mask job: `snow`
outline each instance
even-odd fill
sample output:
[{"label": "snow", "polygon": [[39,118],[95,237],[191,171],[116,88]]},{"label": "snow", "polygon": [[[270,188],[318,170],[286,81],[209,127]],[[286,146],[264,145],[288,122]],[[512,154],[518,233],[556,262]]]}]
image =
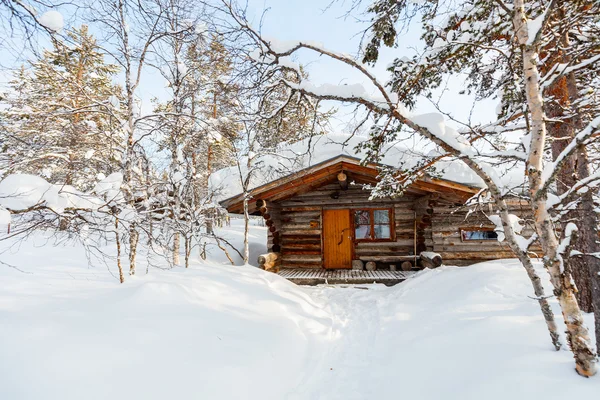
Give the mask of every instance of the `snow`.
[{"label": "snow", "polygon": [[64,25],[64,21],[63,17],[61,13],[55,10],[49,10],[42,15],[38,20],[40,24],[49,29],[55,32],[59,32],[63,29]]},{"label": "snow", "polygon": [[[127,278],[122,286],[104,265],[89,268],[83,250],[75,245],[51,246],[47,238],[37,236],[17,246],[1,241],[2,261],[17,264],[24,272],[0,265],[0,398],[13,400],[28,399],[161,399],[165,398],[298,400],[311,399],[395,399],[401,397],[426,400],[448,399],[526,399],[595,398],[600,388],[600,378],[583,379],[576,374],[570,351],[553,351],[537,301],[531,299],[532,289],[522,268],[513,260],[492,261],[465,268],[447,266],[421,272],[408,281],[390,288],[380,285],[299,287],[273,274],[248,266],[228,266],[214,251],[206,263],[195,260],[191,268],[151,269],[149,273]],[[235,220],[231,228],[221,232],[237,245],[242,235],[240,220]],[[265,241],[266,229],[254,226],[251,232],[253,246]],[[558,321],[562,320],[556,303],[550,299]],[[536,266],[548,287],[549,283],[539,262]],[[585,315],[589,325],[593,316]]]},{"label": "snow", "polygon": [[93,209],[97,209],[103,205],[104,201],[93,195],[81,192],[69,185],[57,185],[49,183],[44,179],[35,175],[23,174],[12,174],[5,177],[0,183],[0,206],[10,210],[24,210],[36,206],[45,206],[60,214],[67,208]]},{"label": "snow", "polygon": [[110,174],[108,177],[103,177],[95,186],[92,192],[108,201],[112,200],[117,201],[123,200],[123,196],[120,190],[123,180],[123,174],[119,172]]},{"label": "snow", "polygon": [[572,222],[568,222],[565,228],[565,232],[564,237],[559,244],[557,251],[560,258],[560,267],[561,273],[564,272],[564,263],[561,256],[569,256],[564,253],[569,247],[573,238],[573,235],[579,230],[576,224]]},{"label": "snow", "polygon": [[195,33],[199,35],[202,35],[206,33],[207,29],[208,29],[206,24],[204,23],[198,23],[195,27]]},{"label": "snow", "polygon": [[[523,225],[521,225],[521,220],[518,216],[513,214],[509,214],[509,219],[512,230],[516,235],[518,243],[521,249],[526,250],[529,243],[526,239],[519,235],[523,229]],[[505,239],[504,229],[500,215],[488,215],[489,220],[497,226],[494,230],[498,235],[498,241],[502,243]]]},{"label": "snow", "polygon": [[121,109],[120,108],[120,101],[118,97],[114,95],[111,95],[108,99],[108,103],[114,108],[117,110]]},{"label": "snow", "polygon": [[425,252],[421,252],[421,255],[428,258],[432,259],[436,257],[440,257],[442,256],[438,253],[429,251],[423,251]]},{"label": "snow", "polygon": [[11,223],[11,215],[9,211],[4,208],[0,207],[0,230],[2,229]]},{"label": "snow", "polygon": [[178,62],[177,64],[177,68],[179,75],[184,76],[187,74],[188,70],[188,69],[187,65],[182,62]]},{"label": "snow", "polygon": [[[250,190],[276,179],[342,155],[363,159],[365,154],[356,150],[356,146],[369,139],[363,136],[338,133],[330,133],[305,139],[278,149],[274,153],[258,154],[254,162],[256,170],[250,180]],[[414,168],[424,156],[436,156],[440,154],[431,148],[427,149],[422,142],[397,141],[382,148],[380,164],[407,169]],[[225,199],[242,193],[241,180],[237,165],[217,171],[211,175],[209,183],[217,201]],[[441,160],[435,163],[436,173],[443,179],[476,187],[483,188],[485,184],[469,167],[460,160]],[[523,169],[513,166],[507,171],[489,165],[479,160],[478,165],[488,173],[504,191],[522,186],[524,179]],[[440,123],[439,114],[431,114],[428,119],[427,115],[412,117],[416,122],[438,130],[437,134],[453,136],[456,132],[452,128]],[[463,147],[465,152],[470,150],[470,145],[456,138],[455,145]],[[247,177],[246,159],[241,159],[241,168],[243,177]]]},{"label": "snow", "polygon": [[[257,171],[250,181],[250,189],[257,187],[278,178],[336,157],[342,155],[363,159],[364,154],[356,151],[354,147],[368,139],[362,136],[337,133],[317,136],[300,141],[277,150],[276,154],[259,154],[254,161],[257,166]],[[401,164],[406,168],[414,167],[420,160],[423,154],[423,144],[413,146],[403,142],[389,145],[383,149],[381,163],[385,165],[399,166]],[[242,192],[240,177],[237,166],[218,170],[210,176],[210,187],[215,193],[215,198],[219,201],[233,196]],[[443,179],[483,188],[484,182],[472,172],[462,161],[455,160],[436,162],[436,168]],[[248,173],[245,160],[242,160],[241,165],[244,176]]]}]

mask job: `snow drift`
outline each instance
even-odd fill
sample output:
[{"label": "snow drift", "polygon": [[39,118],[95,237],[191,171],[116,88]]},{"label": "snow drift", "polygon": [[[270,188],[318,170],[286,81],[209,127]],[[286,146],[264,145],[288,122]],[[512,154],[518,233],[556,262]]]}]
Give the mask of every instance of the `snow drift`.
[{"label": "snow drift", "polygon": [[[446,267],[421,272],[414,278],[391,288],[375,285],[355,287],[298,287],[276,275],[248,266],[226,266],[217,261],[195,263],[192,269],[150,270],[150,274],[129,278],[123,285],[104,267],[89,268],[81,247],[52,247],[29,241],[1,255],[3,262],[16,262],[25,272],[0,266],[0,399],[185,399],[395,399],[402,397],[427,400],[456,399],[594,398],[600,389],[600,378],[583,379],[575,373],[570,351],[554,352],[547,332],[524,271],[516,262],[504,260],[464,268]],[[253,228],[257,241],[264,238],[264,228]]]}]

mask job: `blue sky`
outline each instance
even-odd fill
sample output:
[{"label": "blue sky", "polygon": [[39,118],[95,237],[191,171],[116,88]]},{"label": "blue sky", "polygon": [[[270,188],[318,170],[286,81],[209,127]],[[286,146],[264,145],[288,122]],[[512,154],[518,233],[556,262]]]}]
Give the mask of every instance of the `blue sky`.
[{"label": "blue sky", "polygon": [[[250,9],[254,12],[255,24],[259,21],[262,11],[268,9],[263,22],[262,30],[265,35],[282,40],[311,40],[320,42],[329,49],[355,55],[360,45],[361,34],[368,25],[366,16],[356,9],[347,16],[352,0],[340,0],[332,4],[327,0],[249,0]],[[361,83],[367,88],[373,88],[368,80],[341,63],[305,52],[300,54],[298,61],[307,66],[311,80],[318,84],[327,83],[337,84],[348,83]],[[385,68],[396,58],[414,55],[417,47],[421,47],[419,28],[415,26],[400,35],[397,48],[382,48],[379,62],[372,69],[381,81],[387,81],[389,75]],[[459,119],[466,120],[469,116],[472,100],[466,96],[457,95],[463,86],[462,80],[458,77],[451,80],[441,102],[442,108]],[[484,121],[494,118],[496,101],[479,102],[475,109],[475,121]],[[419,101],[414,111],[418,113],[435,112],[435,108],[426,100]],[[341,129],[344,123],[337,123],[334,129]],[[345,119],[349,117],[341,113],[340,117]]]},{"label": "blue sky", "polygon": [[[359,47],[361,34],[366,25],[366,16],[355,10],[348,14],[352,0],[340,0],[331,4],[329,0],[248,0],[250,18],[254,25],[258,25],[264,10],[266,11],[262,27],[263,35],[280,40],[307,40],[320,42],[326,47],[339,52],[356,54]],[[306,66],[312,83],[350,84],[361,83],[368,89],[373,89],[369,82],[358,73],[338,62],[305,51],[299,54],[297,61]],[[388,74],[385,68],[395,57],[410,56],[414,53],[414,47],[419,45],[419,32],[416,28],[402,34],[397,48],[383,50],[379,62],[373,69],[381,81],[387,81]],[[164,80],[157,71],[148,71],[144,75],[138,95],[142,100],[144,113],[152,110],[151,98],[164,97],[165,93]],[[461,79],[457,78],[451,81],[450,90],[444,97],[441,103],[444,109],[461,119],[466,119],[470,110],[471,100],[456,94],[462,85]],[[478,105],[475,115],[478,121],[493,118],[495,102],[489,101]],[[333,122],[333,130],[341,130],[352,116],[352,109],[343,107],[338,115],[339,119]],[[436,111],[428,101],[422,101],[417,104],[415,112],[420,113]],[[11,56],[7,54],[2,54],[3,64]]]}]

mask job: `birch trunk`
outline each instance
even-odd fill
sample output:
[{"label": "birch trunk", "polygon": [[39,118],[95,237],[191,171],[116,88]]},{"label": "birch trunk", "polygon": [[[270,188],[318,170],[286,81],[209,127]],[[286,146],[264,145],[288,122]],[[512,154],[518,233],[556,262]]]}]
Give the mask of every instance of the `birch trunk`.
[{"label": "birch trunk", "polygon": [[132,223],[129,232],[130,251],[129,254],[129,263],[130,267],[129,274],[134,276],[136,272],[136,261],[137,249],[139,234],[136,228],[135,224]]},{"label": "birch trunk", "polygon": [[561,307],[564,320],[567,327],[567,339],[575,358],[577,372],[584,376],[592,376],[596,373],[595,358],[588,332],[583,320],[581,311],[575,296],[575,288],[570,275],[564,268],[562,257],[558,252],[558,242],[546,205],[547,193],[541,190],[543,183],[542,175],[543,169],[543,158],[546,141],[546,129],[542,95],[539,83],[539,72],[537,66],[538,53],[534,45],[529,43],[529,34],[523,0],[515,0],[513,22],[518,41],[522,49],[523,71],[527,101],[531,119],[531,141],[527,167],[531,200],[534,217],[534,222],[544,254],[544,264],[550,275],[550,279],[554,287],[554,293]]},{"label": "birch trunk", "polygon": [[115,236],[116,242],[117,256],[116,254],[117,260],[117,264],[119,273],[119,277],[120,283],[124,283],[125,280],[122,266],[121,261],[121,246],[119,232],[119,219],[115,217]]},{"label": "birch trunk", "polygon": [[180,262],[180,256],[179,252],[180,248],[180,234],[176,232],[175,234],[174,232],[173,243],[173,265],[178,266]]},{"label": "birch trunk", "polygon": [[190,238],[187,236],[185,236],[184,241],[184,249],[185,253],[184,256],[185,268],[189,268],[189,262],[191,249],[190,246]]},{"label": "birch trunk", "polygon": [[[127,116],[127,135],[125,151],[125,160],[123,168],[123,190],[125,199],[130,207],[135,208],[133,190],[133,160],[135,156],[134,147],[134,130],[135,126],[134,115],[134,93],[135,87],[132,81],[132,64],[129,43],[129,38],[126,19],[125,18],[125,3],[121,0],[118,3],[120,29],[122,36],[123,52],[125,68],[125,85]],[[130,275],[135,275],[136,265],[136,256],[138,240],[139,235],[134,221],[130,221],[129,236],[130,252],[129,257]]]},{"label": "birch trunk", "polygon": [[243,207],[244,215],[244,247],[243,258],[244,264],[248,264],[249,260],[249,216],[247,192],[244,197]]}]

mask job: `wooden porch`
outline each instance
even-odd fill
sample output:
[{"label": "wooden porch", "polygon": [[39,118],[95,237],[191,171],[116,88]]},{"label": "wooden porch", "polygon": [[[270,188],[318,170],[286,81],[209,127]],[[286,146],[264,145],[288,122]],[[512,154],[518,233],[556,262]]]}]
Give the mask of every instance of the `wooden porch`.
[{"label": "wooden porch", "polygon": [[380,283],[388,286],[392,286],[401,282],[409,278],[418,271],[402,271],[380,270],[369,271],[365,270],[337,269],[333,269],[283,268],[278,273],[278,274],[294,283],[301,285],[336,284],[365,284]]}]

